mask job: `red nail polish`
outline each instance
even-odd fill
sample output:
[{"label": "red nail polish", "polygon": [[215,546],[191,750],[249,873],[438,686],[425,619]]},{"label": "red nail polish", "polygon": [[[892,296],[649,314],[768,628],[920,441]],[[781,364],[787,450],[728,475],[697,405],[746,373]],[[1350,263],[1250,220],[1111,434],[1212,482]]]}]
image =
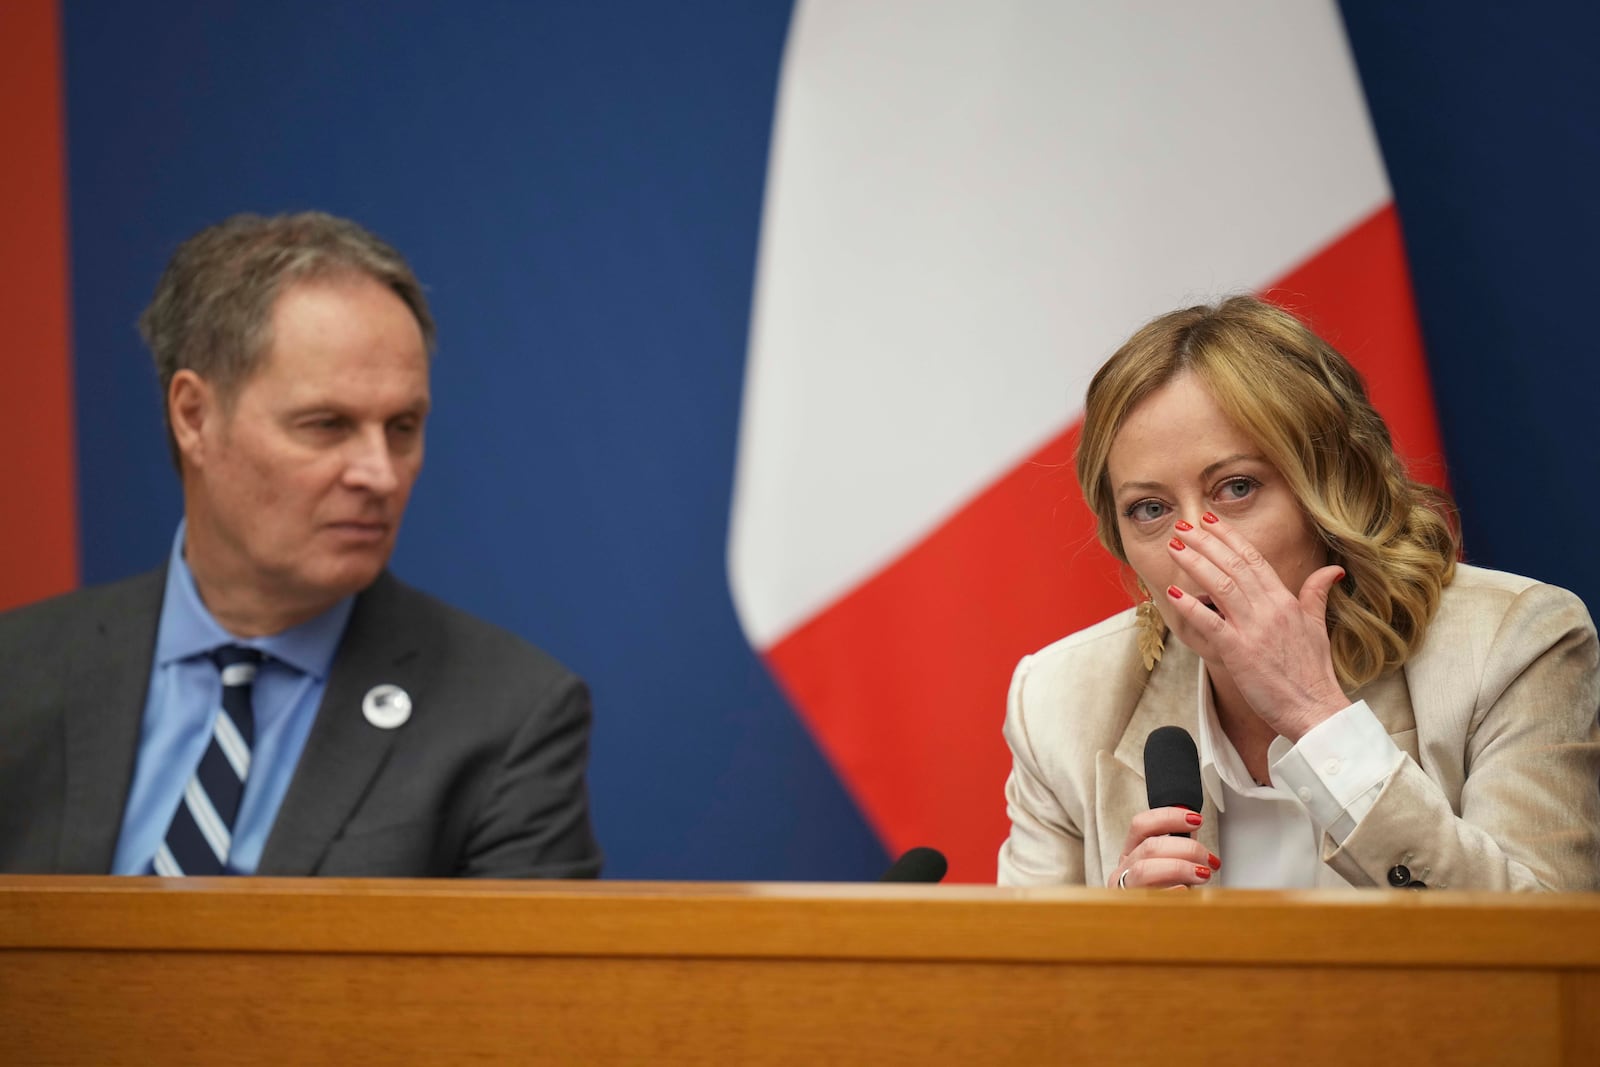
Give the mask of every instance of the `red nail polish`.
[{"label": "red nail polish", "polygon": [[1346,572],[1342,569],[1341,569],[1335,581],[1343,581],[1347,576]]},{"label": "red nail polish", "polygon": [[1178,537],[1173,537],[1169,542],[1169,546],[1176,551],[1181,551],[1185,549],[1185,545]]},{"label": "red nail polish", "polygon": [[1208,853],[1208,862],[1213,869],[1220,869],[1220,858],[1214,854]]},{"label": "red nail polish", "polygon": [[1202,879],[1209,879],[1213,872],[1209,867],[1197,866],[1195,868],[1196,876]]},{"label": "red nail polish", "polygon": [[1209,511],[1203,514],[1202,519],[1205,523],[1215,524],[1218,520],[1217,516]]},{"label": "red nail polish", "polygon": [[1169,597],[1175,600],[1181,599],[1184,594],[1177,586],[1169,586],[1167,590]]},{"label": "red nail polish", "polygon": [[1203,817],[1198,813],[1190,812],[1186,814],[1185,818],[1189,825],[1196,826],[1200,826],[1203,821]]},{"label": "red nail polish", "polygon": [[1193,525],[1184,520],[1180,519],[1175,522],[1175,530],[1186,532],[1193,529]]}]

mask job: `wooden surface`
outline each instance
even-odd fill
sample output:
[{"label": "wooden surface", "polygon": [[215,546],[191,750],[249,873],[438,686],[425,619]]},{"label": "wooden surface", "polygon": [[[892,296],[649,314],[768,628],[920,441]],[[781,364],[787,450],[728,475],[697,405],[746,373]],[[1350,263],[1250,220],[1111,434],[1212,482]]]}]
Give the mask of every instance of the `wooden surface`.
[{"label": "wooden surface", "polygon": [[1412,1063],[1600,1064],[1600,897],[1377,892],[1160,894],[971,887],[11,878],[0,878],[0,1063],[368,1064],[373,1063],[1178,1063],[1229,1057],[1251,1063],[1348,1064],[1389,1057]]}]

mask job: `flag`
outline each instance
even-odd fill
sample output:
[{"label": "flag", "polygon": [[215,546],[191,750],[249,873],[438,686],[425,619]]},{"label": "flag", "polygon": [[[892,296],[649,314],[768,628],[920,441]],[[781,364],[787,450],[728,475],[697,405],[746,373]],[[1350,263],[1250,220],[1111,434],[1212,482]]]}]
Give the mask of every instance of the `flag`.
[{"label": "flag", "polygon": [[1418,477],[1442,479],[1441,453],[1397,217],[1338,12],[1333,3],[1109,4],[806,1],[796,8],[783,62],[764,207],[728,547],[729,581],[741,625],[888,850],[931,844],[950,855],[952,880],[990,881],[1007,827],[1002,789],[1010,761],[1000,734],[1007,679],[1020,656],[1130,605],[1124,579],[1096,539],[1071,468],[1085,386],[1096,368],[1142,323],[1162,312],[1248,289],[1291,308],[1354,362]]}]

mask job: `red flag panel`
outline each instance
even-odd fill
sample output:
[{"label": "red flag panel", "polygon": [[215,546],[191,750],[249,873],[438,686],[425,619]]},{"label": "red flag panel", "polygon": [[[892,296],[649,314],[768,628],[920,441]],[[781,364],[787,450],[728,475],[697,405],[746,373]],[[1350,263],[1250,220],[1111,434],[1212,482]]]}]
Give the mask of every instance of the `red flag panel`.
[{"label": "red flag panel", "polygon": [[56,0],[13,0],[0,6],[0,141],[7,164],[0,169],[0,320],[6,327],[6,353],[0,361],[0,603],[0,610],[72,588],[78,582],[77,523],[69,334],[64,141],[58,14]]}]

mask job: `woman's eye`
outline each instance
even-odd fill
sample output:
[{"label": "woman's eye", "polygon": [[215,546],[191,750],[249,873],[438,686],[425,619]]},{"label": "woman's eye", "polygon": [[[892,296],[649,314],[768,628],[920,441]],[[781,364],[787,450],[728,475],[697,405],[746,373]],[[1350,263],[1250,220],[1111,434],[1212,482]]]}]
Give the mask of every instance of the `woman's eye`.
[{"label": "woman's eye", "polygon": [[1239,500],[1251,495],[1257,484],[1254,479],[1240,477],[1227,480],[1219,486],[1218,495],[1222,500]]},{"label": "woman's eye", "polygon": [[1165,514],[1166,506],[1158,500],[1142,500],[1130,506],[1125,513],[1132,520],[1138,522],[1148,522],[1158,520]]}]

